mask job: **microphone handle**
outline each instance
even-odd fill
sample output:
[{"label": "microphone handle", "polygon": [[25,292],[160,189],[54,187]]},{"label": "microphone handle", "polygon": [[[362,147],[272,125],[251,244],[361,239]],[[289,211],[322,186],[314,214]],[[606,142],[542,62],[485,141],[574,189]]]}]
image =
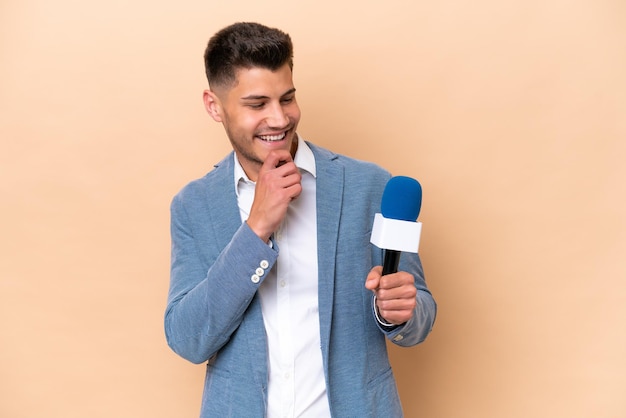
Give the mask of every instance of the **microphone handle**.
[{"label": "microphone handle", "polygon": [[385,250],[382,275],[388,275],[386,274],[397,273],[399,264],[401,253],[401,251],[393,250]]}]

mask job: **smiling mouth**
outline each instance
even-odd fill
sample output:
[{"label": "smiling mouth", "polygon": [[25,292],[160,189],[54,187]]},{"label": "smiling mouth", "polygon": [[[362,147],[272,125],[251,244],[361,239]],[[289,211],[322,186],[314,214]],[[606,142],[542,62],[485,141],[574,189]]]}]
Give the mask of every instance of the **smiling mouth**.
[{"label": "smiling mouth", "polygon": [[275,142],[283,140],[286,136],[286,132],[282,132],[282,133],[275,135],[258,135],[257,137],[264,141],[269,142]]}]

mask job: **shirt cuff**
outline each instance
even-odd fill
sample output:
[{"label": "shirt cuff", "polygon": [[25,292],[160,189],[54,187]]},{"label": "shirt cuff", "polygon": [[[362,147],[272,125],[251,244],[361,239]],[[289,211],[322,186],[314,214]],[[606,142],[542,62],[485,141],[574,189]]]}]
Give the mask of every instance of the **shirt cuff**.
[{"label": "shirt cuff", "polygon": [[385,322],[379,314],[378,309],[376,303],[376,295],[374,295],[373,298],[373,308],[376,320],[382,326],[388,328],[394,328],[398,326],[399,325],[392,324]]}]

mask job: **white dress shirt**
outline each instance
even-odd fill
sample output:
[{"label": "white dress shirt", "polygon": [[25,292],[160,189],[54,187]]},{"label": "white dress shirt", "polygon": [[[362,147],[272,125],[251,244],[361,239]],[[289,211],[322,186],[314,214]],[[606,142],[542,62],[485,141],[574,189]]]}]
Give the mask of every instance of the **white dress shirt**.
[{"label": "white dress shirt", "polygon": [[[302,175],[302,192],[299,197],[291,202],[281,226],[273,235],[279,254],[276,263],[258,290],[261,301],[264,323],[268,340],[269,364],[268,402],[267,418],[307,417],[316,418],[330,417],[330,409],[327,397],[321,350],[318,303],[317,234],[316,197],[316,172],[314,155],[300,136],[294,161]],[[247,219],[254,197],[255,183],[249,180],[235,155],[235,185],[242,222]]]}]

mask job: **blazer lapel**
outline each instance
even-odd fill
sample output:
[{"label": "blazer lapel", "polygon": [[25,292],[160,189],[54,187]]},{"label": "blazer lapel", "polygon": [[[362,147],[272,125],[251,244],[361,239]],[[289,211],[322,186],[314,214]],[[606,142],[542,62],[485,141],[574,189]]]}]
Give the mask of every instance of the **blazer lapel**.
[{"label": "blazer lapel", "polygon": [[241,219],[234,186],[234,172],[233,153],[231,153],[215,166],[215,170],[206,177],[208,184],[207,193],[205,197],[209,208],[209,217],[215,236],[220,248],[224,248],[230,241],[232,237],[241,225]]},{"label": "blazer lapel", "polygon": [[308,143],[315,156],[317,174],[316,181],[317,217],[318,277],[318,295],[321,343],[325,367],[327,366],[332,316],[332,310],[334,294],[335,266],[339,224],[344,186],[344,174],[343,167],[336,162],[337,155]]}]

